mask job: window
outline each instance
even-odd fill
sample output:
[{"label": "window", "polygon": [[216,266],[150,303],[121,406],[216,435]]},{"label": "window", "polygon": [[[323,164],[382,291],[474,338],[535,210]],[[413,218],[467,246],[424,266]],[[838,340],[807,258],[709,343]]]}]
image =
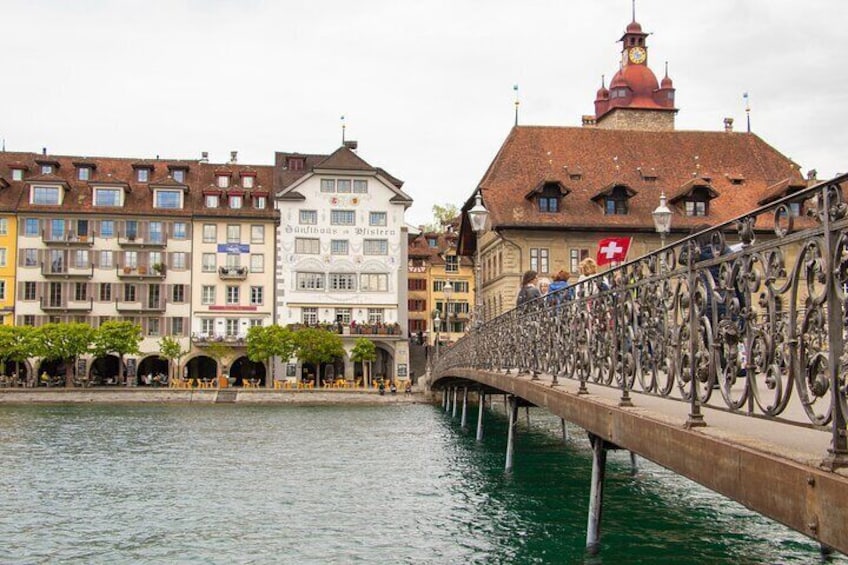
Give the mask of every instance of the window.
[{"label": "window", "polygon": [[264,273],[264,254],[251,254],[250,259],[250,271],[253,273]]},{"label": "window", "polygon": [[160,332],[160,318],[151,318],[147,320],[148,324],[148,329],[147,336],[159,336]]},{"label": "window", "polygon": [[559,212],[559,204],[561,196],[561,192],[558,184],[552,183],[547,183],[537,197],[539,211],[545,213],[554,213]]},{"label": "window", "polygon": [[426,311],[426,300],[420,299],[409,299],[408,302],[408,310],[412,312],[421,312]]},{"label": "window", "polygon": [[265,235],[265,226],[261,225],[251,225],[251,243],[264,243]]},{"label": "window", "polygon": [[365,239],[363,246],[363,255],[388,255],[388,241],[386,240]]},{"label": "window", "polygon": [[24,236],[39,236],[39,223],[38,219],[32,218],[26,218],[24,221]]},{"label": "window", "polygon": [[351,226],[355,225],[355,212],[351,210],[331,210],[331,225],[347,225]]},{"label": "window", "polygon": [[606,197],[604,202],[606,215],[628,215],[628,196],[625,187],[618,186],[613,189],[612,193]]},{"label": "window", "polygon": [[90,266],[89,255],[89,250],[85,249],[80,249],[75,251],[73,256],[74,260],[74,266],[78,268],[86,268]]},{"label": "window", "polygon": [[111,207],[120,207],[122,204],[121,194],[122,196],[122,190],[115,188],[96,188],[94,192],[94,206]]},{"label": "window", "polygon": [[364,194],[368,192],[367,187],[367,180],[353,180],[353,193]]},{"label": "window", "polygon": [[216,183],[218,188],[228,188],[229,186],[230,177],[227,175],[218,175],[216,179]]},{"label": "window", "polygon": [[173,237],[176,239],[180,239],[182,240],[187,239],[187,222],[174,222],[173,227]]},{"label": "window", "polygon": [[309,325],[317,324],[318,320],[318,309],[315,307],[303,307],[302,310],[302,323]]},{"label": "window", "polygon": [[241,209],[243,205],[243,197],[240,195],[229,195],[229,209]]},{"label": "window", "polygon": [[240,243],[240,226],[238,225],[229,224],[227,227],[227,243]]},{"label": "window", "polygon": [[204,224],[202,231],[202,241],[205,243],[215,243],[217,238],[217,229],[216,225],[212,224]]},{"label": "window", "polygon": [[300,272],[296,274],[296,286],[298,290],[324,290],[325,286],[325,281],[323,273],[308,273]]},{"label": "window", "polygon": [[387,226],[387,212],[370,212],[369,217],[369,225],[374,226]]},{"label": "window", "polygon": [[349,245],[348,240],[331,240],[331,254],[336,255],[347,255],[348,253]]},{"label": "window", "polygon": [[335,291],[355,291],[355,274],[341,273],[331,273],[329,276],[329,289]]},{"label": "window", "polygon": [[408,279],[408,290],[421,291],[426,291],[427,287],[427,283],[426,279]]},{"label": "window", "polygon": [[202,253],[202,272],[215,272],[217,267],[216,260],[216,253]]},{"label": "window", "polygon": [[184,183],[185,179],[186,171],[182,169],[174,169],[171,174],[173,179],[177,182]]},{"label": "window", "polygon": [[371,324],[382,323],[384,320],[384,309],[380,308],[368,308],[368,323]]},{"label": "window", "polygon": [[702,200],[686,200],[685,203],[685,210],[686,216],[695,217],[702,217],[707,215],[707,208],[708,210],[707,202]]},{"label": "window", "polygon": [[346,179],[339,179],[336,183],[336,191],[339,193],[351,193],[351,181]]},{"label": "window", "polygon": [[530,248],[530,269],[535,271],[538,273],[549,273],[549,249],[545,248]]},{"label": "window", "polygon": [[134,284],[124,284],[124,302],[136,302],[136,288]]},{"label": "window", "polygon": [[23,252],[24,260],[23,265],[27,267],[32,267],[37,266],[38,260],[38,249],[24,249]]},{"label": "window", "polygon": [[148,263],[151,267],[157,264],[162,263],[162,253],[157,251],[153,251],[148,254]]},{"label": "window", "polygon": [[145,183],[149,181],[150,174],[150,170],[147,168],[138,168],[136,178],[137,182]]},{"label": "window", "polygon": [[236,253],[228,253],[226,256],[225,264],[228,269],[232,271],[237,270],[240,266],[240,254]]},{"label": "window", "polygon": [[331,193],[335,192],[335,179],[321,179],[320,190],[323,193]]},{"label": "window", "polygon": [[172,328],[171,335],[184,335],[184,319],[179,317],[172,319]]},{"label": "window", "polygon": [[163,223],[158,221],[151,221],[148,225],[149,239],[151,243],[162,244],[164,241]]},{"label": "window", "polygon": [[347,325],[350,324],[352,317],[352,308],[335,308],[335,322]]},{"label": "window", "polygon": [[248,188],[252,188],[254,187],[254,183],[255,177],[246,175],[241,177],[242,183],[242,187],[248,189]]},{"label": "window", "polygon": [[449,255],[445,257],[445,271],[451,273],[455,273],[459,271],[459,257],[455,255]]},{"label": "window", "polygon": [[112,300],[112,283],[101,283],[99,286],[99,300],[103,302],[108,302]]},{"label": "window", "polygon": [[24,282],[23,299],[27,301],[32,301],[36,300],[36,283],[31,281],[27,281],[29,282]]},{"label": "window", "polygon": [[261,319],[255,319],[255,318],[249,320],[249,326],[252,327],[259,326],[260,328],[263,324]]},{"label": "window", "polygon": [[438,239],[435,237],[428,237],[427,240],[428,247],[432,248],[436,248],[438,245]]},{"label": "window", "polygon": [[219,195],[215,194],[207,194],[204,198],[204,204],[206,208],[219,208]]},{"label": "window", "polygon": [[172,288],[172,302],[177,303],[181,303],[185,301],[185,284],[175,284]]},{"label": "window", "polygon": [[182,209],[182,191],[176,190],[156,190],[154,197],[154,208],[173,209]]},{"label": "window", "polygon": [[125,223],[125,234],[128,240],[135,240],[138,234],[138,220],[127,220]]},{"label": "window", "polygon": [[579,265],[581,261],[589,256],[589,249],[577,249],[571,249],[570,252],[570,269],[569,269],[571,273],[579,273]]},{"label": "window", "polygon": [[74,288],[74,301],[85,301],[88,299],[87,294],[87,283],[77,282]]},{"label": "window", "polygon": [[299,215],[299,223],[301,224],[312,225],[317,224],[317,210],[300,210]]},{"label": "window", "polygon": [[23,169],[21,169],[15,168],[17,169],[12,169],[12,180],[15,181],[19,181],[23,180],[23,173],[24,173]]},{"label": "window", "polygon": [[[253,195],[253,207],[256,209],[265,209],[267,206],[267,200],[266,196]],[[261,319],[259,322],[261,323]]]},{"label": "window", "polygon": [[128,251],[124,253],[124,267],[136,268],[138,264],[138,255],[136,251]]},{"label": "window", "polygon": [[53,173],[53,166],[50,164],[41,164],[40,169],[42,175],[48,175]]},{"label": "window", "polygon": [[78,180],[86,181],[90,180],[91,172],[91,168],[86,166],[80,166],[77,171],[78,175],[77,176]]},{"label": "window", "polygon": [[262,305],[264,302],[264,288],[260,286],[251,286],[250,295],[250,305]]},{"label": "window", "polygon": [[115,224],[114,220],[100,220],[100,236],[105,238],[109,238],[114,237],[115,231]]},{"label": "window", "polygon": [[364,273],[360,275],[360,291],[388,291],[388,274],[368,274]]},{"label": "window", "polygon": [[110,269],[114,267],[114,256],[113,251],[109,250],[104,250],[100,252],[99,263],[99,267],[105,269]]},{"label": "window", "polygon": [[451,284],[453,288],[455,293],[469,293],[469,285],[468,281],[452,281]]},{"label": "window", "polygon": [[298,171],[303,170],[304,166],[304,157],[287,157],[287,169],[294,171]]},{"label": "window", "polygon": [[213,285],[203,285],[201,295],[201,304],[206,305],[211,305],[215,303],[216,297],[216,287]]},{"label": "window", "polygon": [[206,336],[210,336],[214,334],[214,319],[201,319],[201,333]]},{"label": "window", "polygon": [[4,267],[7,266],[7,249],[5,248],[0,248],[0,267]]},{"label": "window", "polygon": [[320,240],[316,238],[295,238],[295,253],[304,254],[320,254]]},{"label": "window", "polygon": [[3,236],[8,235],[8,219],[6,218],[0,218],[0,236]]},{"label": "window", "polygon": [[174,252],[172,255],[172,265],[174,269],[181,270],[185,270],[187,261],[187,254],[184,252]]},{"label": "window", "polygon": [[239,319],[226,319],[226,337],[236,337],[238,334],[238,327]]},{"label": "window", "polygon": [[53,218],[55,219],[50,220],[50,241],[61,241],[65,239],[65,219],[57,219]]},{"label": "window", "polygon": [[35,324],[35,316],[33,315],[24,315],[23,318],[23,325],[28,326],[34,326]]},{"label": "window", "polygon": [[237,286],[226,286],[226,304],[231,305],[235,305],[239,304],[240,298],[240,288]]},{"label": "window", "polygon": [[60,189],[57,187],[33,186],[32,193],[31,203],[38,205],[57,205],[61,204],[60,195]]}]

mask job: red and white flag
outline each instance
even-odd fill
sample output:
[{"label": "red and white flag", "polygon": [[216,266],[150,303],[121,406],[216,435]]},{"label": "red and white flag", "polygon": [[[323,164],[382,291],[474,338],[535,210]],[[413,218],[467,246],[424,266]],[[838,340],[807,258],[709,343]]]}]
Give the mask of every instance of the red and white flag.
[{"label": "red and white flag", "polygon": [[628,253],[632,238],[628,237],[613,237],[600,240],[598,247],[597,257],[596,261],[599,266],[611,263],[620,263],[625,261]]}]

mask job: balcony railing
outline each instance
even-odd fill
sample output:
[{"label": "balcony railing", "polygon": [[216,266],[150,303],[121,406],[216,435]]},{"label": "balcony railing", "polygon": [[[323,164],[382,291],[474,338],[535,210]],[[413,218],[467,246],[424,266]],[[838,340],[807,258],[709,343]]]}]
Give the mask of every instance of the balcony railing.
[{"label": "balcony railing", "polygon": [[121,279],[133,278],[140,279],[164,279],[167,270],[163,264],[154,264],[156,265],[117,266],[117,276]]},{"label": "balcony railing", "polygon": [[65,264],[67,263],[56,264],[41,262],[41,270],[42,276],[49,278],[53,277],[70,279],[71,278],[89,278],[93,277],[94,271],[94,265],[90,264],[85,267],[81,267]]},{"label": "balcony railing", "polygon": [[208,346],[215,343],[219,343],[231,346],[246,346],[246,336],[243,334],[233,335],[219,334],[193,333],[191,337],[192,344],[202,347]]},{"label": "balcony railing", "polygon": [[94,235],[76,235],[72,232],[53,233],[46,230],[42,230],[42,240],[45,245],[49,246],[78,247],[91,247],[94,243]]},{"label": "balcony railing", "polygon": [[158,300],[147,300],[149,299],[135,301],[117,300],[115,302],[116,309],[120,312],[134,312],[138,313],[149,312],[163,312],[166,308],[166,303],[165,299],[160,297]]},{"label": "balcony railing", "polygon": [[123,247],[166,247],[168,238],[164,233],[156,233],[152,234],[142,230],[137,232],[126,232],[119,234],[117,240],[119,245]]},{"label": "balcony railing", "polygon": [[399,324],[394,323],[362,324],[354,323],[349,324],[335,323],[321,323],[307,324],[301,323],[289,324],[288,328],[294,331],[304,328],[317,328],[343,335],[350,335],[367,336],[371,335],[382,336],[393,336],[402,337],[403,333]]},{"label": "balcony railing", "polygon": [[223,266],[218,268],[218,272],[220,280],[243,280],[247,278],[248,272],[248,267],[231,267]]},{"label": "balcony railing", "polygon": [[41,296],[40,301],[40,306],[43,311],[56,312],[56,311],[73,312],[90,312],[93,308],[93,298],[82,300],[70,300],[59,297],[58,298]]}]

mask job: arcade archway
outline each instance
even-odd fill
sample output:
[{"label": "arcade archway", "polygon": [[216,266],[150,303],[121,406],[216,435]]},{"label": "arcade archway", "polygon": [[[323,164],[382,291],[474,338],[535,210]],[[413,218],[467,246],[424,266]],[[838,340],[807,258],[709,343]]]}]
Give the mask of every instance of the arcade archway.
[{"label": "arcade archway", "polygon": [[216,361],[210,357],[205,355],[199,355],[187,361],[185,368],[183,377],[191,379],[214,379],[218,374],[218,365]]},{"label": "arcade archway", "polygon": [[145,358],[139,363],[137,373],[137,378],[139,386],[151,385],[149,384],[160,383],[167,378],[169,371],[169,365],[168,360],[160,356],[153,355]]},{"label": "arcade archway", "polygon": [[229,371],[229,377],[234,380],[234,386],[243,386],[246,379],[249,382],[254,382],[259,386],[265,386],[266,380],[266,369],[263,363],[250,361],[245,355],[236,359],[231,365]]},{"label": "arcade archway", "polygon": [[[108,355],[96,358],[92,361],[89,376],[91,384],[95,386],[112,385],[118,384],[119,362],[119,358],[114,355]],[[125,363],[123,374],[126,379],[126,365]]]}]

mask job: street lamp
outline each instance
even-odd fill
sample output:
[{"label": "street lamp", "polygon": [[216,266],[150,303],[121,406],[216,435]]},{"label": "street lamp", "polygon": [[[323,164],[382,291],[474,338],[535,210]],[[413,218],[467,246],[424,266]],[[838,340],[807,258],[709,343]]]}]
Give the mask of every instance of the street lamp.
[{"label": "street lamp", "polygon": [[434,357],[436,361],[438,361],[439,353],[439,347],[440,337],[439,335],[441,323],[441,319],[438,310],[436,310],[435,317],[433,320],[435,335],[435,353]]},{"label": "street lamp", "polygon": [[[450,299],[452,295],[453,288],[450,282],[448,280],[443,288],[443,292],[445,299],[445,323],[446,333],[450,334],[451,330],[450,325]],[[448,334],[448,340],[450,340],[450,336]]]},{"label": "street lamp", "polygon": [[475,327],[479,327],[483,322],[483,312],[481,290],[481,251],[480,240],[485,230],[489,212],[482,203],[481,191],[477,191],[475,205],[468,212],[469,219],[473,230],[476,236],[476,255],[475,278],[476,282],[475,295]]},{"label": "street lamp", "polygon": [[672,211],[666,206],[666,197],[663,190],[661,193],[659,206],[652,212],[653,219],[656,231],[659,233],[661,242],[660,247],[664,248],[666,244],[666,236],[670,231],[672,216]]}]

